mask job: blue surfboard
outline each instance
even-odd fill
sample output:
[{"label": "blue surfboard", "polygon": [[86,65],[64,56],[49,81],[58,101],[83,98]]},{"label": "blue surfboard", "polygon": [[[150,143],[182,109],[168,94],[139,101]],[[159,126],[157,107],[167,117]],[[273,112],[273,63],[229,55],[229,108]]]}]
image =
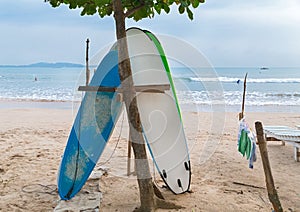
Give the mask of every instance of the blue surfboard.
[{"label": "blue surfboard", "polygon": [[[81,189],[87,180],[101,155],[111,135],[121,110],[122,103],[117,100],[117,96],[115,92],[101,92],[86,92],[82,101],[69,136],[68,140],[58,173],[58,190],[60,198],[64,200],[68,200],[75,196]],[[118,71],[118,53],[115,51],[110,51],[101,62],[96,71],[89,85],[91,86],[120,87],[120,81]]]}]

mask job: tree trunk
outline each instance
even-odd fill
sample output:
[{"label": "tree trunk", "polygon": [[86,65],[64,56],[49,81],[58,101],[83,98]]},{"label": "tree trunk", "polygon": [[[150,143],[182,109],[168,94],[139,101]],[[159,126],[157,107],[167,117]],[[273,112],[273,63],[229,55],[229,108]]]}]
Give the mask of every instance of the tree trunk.
[{"label": "tree trunk", "polygon": [[121,82],[123,93],[124,101],[128,116],[131,140],[134,153],[135,157],[136,171],[137,177],[140,193],[141,211],[153,211],[155,208],[155,200],[153,188],[152,178],[150,172],[145,146],[145,142],[142,134],[142,130],[140,118],[139,113],[137,106],[136,94],[133,82],[131,69],[126,36],[125,17],[121,0],[113,0],[114,12],[114,17],[115,21],[117,38],[118,42],[118,60],[119,74]]}]

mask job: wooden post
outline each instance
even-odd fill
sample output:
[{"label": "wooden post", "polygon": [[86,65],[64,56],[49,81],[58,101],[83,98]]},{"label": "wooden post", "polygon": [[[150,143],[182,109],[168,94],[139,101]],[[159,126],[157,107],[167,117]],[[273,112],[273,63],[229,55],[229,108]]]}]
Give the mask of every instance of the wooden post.
[{"label": "wooden post", "polygon": [[266,185],[268,193],[269,200],[270,200],[274,208],[275,212],[283,212],[283,211],[277,192],[275,187],[273,178],[271,170],[270,162],[269,161],[267,147],[264,135],[262,123],[260,122],[256,122],[255,125],[259,147],[263,165],[265,175]]},{"label": "wooden post", "polygon": [[88,86],[89,82],[90,74],[89,65],[88,61],[89,63],[89,58],[88,54],[89,50],[89,40],[87,37],[86,44],[86,86]]},{"label": "wooden post", "polygon": [[243,119],[243,113],[241,113],[243,112],[239,113],[239,120]]},{"label": "wooden post", "polygon": [[299,150],[300,148],[298,146],[294,146],[294,158],[296,162],[299,162],[300,153]]},{"label": "wooden post", "polygon": [[132,173],[131,171],[131,159],[132,147],[132,143],[130,139],[131,137],[131,133],[129,132],[128,148],[128,154],[127,158],[128,156],[127,163],[127,176],[130,176],[131,174],[136,175],[136,170],[135,161],[134,164]]},{"label": "wooden post", "polygon": [[242,107],[242,111],[239,115],[239,119],[240,121],[243,117],[244,119],[244,114],[245,104],[246,90],[246,82],[248,73],[246,73],[244,80],[244,87],[243,94]]}]

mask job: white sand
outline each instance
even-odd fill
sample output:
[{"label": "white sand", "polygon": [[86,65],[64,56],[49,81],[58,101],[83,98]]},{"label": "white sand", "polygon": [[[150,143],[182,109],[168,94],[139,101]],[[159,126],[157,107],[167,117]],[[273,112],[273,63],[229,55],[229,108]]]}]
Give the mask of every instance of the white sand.
[{"label": "white sand", "polygon": [[[52,211],[57,204],[59,197],[55,191],[57,172],[73,120],[71,110],[53,109],[9,109],[1,108],[0,113],[1,120],[0,125],[0,211]],[[248,169],[248,161],[239,154],[236,147],[237,139],[237,114],[231,113],[226,113],[226,120],[224,126],[221,119],[212,121],[212,113],[200,113],[184,112],[183,117],[191,152],[192,174],[191,193],[176,196],[164,188],[160,189],[166,199],[184,207],[184,211],[271,211],[272,206],[268,199],[261,159],[258,150],[258,159],[253,169]],[[100,211],[131,211],[139,205],[139,200],[137,183],[134,177],[126,178],[127,131],[125,126],[120,140],[112,158],[109,162],[103,165],[108,168],[108,174],[101,177],[100,183],[96,180],[89,181],[82,191],[85,192],[90,189],[98,189],[98,183],[103,196]],[[300,163],[293,160],[293,148],[289,145],[281,147],[280,142],[268,143],[269,155],[275,182],[283,208],[287,211],[300,211]],[[260,120],[266,125],[287,125],[293,127],[300,123],[300,114],[262,113],[247,113],[248,124],[254,125],[255,120]],[[114,134],[97,166],[97,168],[110,157],[118,141],[119,129]],[[256,188],[234,184],[234,182],[243,183],[263,188]],[[164,185],[156,172],[155,178],[158,185]],[[215,131],[220,128],[222,132],[222,137],[212,131],[212,127]],[[50,185],[48,191],[41,186]],[[210,157],[209,151],[213,153]],[[117,128],[120,128],[120,121]]]}]

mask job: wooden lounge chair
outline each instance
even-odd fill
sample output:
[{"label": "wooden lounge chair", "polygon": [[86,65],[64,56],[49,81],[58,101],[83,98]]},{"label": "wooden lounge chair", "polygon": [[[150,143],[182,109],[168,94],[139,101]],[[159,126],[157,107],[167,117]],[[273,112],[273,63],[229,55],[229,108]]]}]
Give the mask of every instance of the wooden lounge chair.
[{"label": "wooden lounge chair", "polygon": [[287,143],[293,146],[294,148],[294,157],[295,161],[299,162],[300,152],[299,153],[300,145],[300,130],[295,129],[285,126],[265,126],[264,129],[264,131],[266,138],[267,141],[282,141],[283,145],[286,143]]}]

